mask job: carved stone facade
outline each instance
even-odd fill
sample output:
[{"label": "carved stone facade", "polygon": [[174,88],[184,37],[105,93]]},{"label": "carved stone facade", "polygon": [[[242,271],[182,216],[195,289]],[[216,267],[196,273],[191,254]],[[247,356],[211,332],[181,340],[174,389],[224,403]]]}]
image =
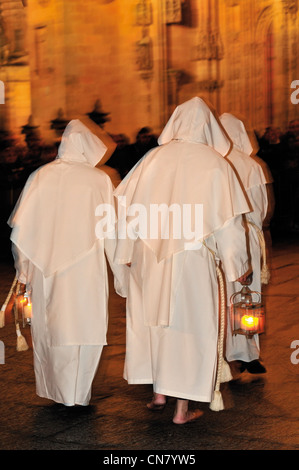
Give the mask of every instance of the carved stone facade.
[{"label": "carved stone facade", "polygon": [[269,124],[285,129],[289,121],[298,115],[299,109],[290,101],[292,81],[299,80],[298,52],[299,0],[87,0],[83,2],[62,0],[11,0],[0,2],[0,79],[4,83],[6,102],[0,105],[0,125],[21,136],[21,128],[33,115],[45,140],[54,140],[55,132],[50,125],[60,112],[67,119],[89,113],[98,99],[110,117],[104,128],[111,133],[124,133],[133,140],[138,129],[148,124],[158,134],[176,105],[196,95],[202,96],[211,102],[219,113],[229,111],[245,117],[249,126],[261,133]]},{"label": "carved stone facade", "polygon": [[0,107],[0,131],[12,131],[18,135],[21,131],[21,125],[27,120],[30,113],[30,108],[31,100],[29,58],[26,41],[27,23],[26,12],[22,3],[18,0],[0,1],[0,78],[3,91],[3,95]]}]

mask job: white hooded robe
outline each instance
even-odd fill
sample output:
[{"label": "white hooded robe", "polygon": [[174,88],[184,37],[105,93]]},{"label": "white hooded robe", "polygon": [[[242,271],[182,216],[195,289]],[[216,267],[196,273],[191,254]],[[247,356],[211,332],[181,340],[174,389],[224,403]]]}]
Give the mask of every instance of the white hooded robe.
[{"label": "white hooded robe", "polygon": [[[228,135],[233,142],[233,146],[227,157],[238,177],[242,185],[252,211],[245,216],[249,243],[249,257],[253,273],[252,282],[249,288],[253,291],[261,292],[261,247],[255,226],[262,231],[265,218],[267,213],[268,203],[267,189],[266,184],[272,182],[266,176],[261,166],[250,155],[254,151],[243,122],[229,113],[225,113],[220,116],[220,121]],[[230,362],[236,360],[241,360],[245,362],[250,362],[259,358],[260,353],[259,334],[252,337],[247,337],[243,335],[232,335],[230,311],[230,297],[235,293],[240,291],[243,286],[239,283],[227,282],[226,286],[227,290],[228,312],[226,347],[226,359]],[[254,293],[253,300],[258,301],[259,297]],[[250,224],[251,221],[254,225]]]},{"label": "white hooded robe", "polygon": [[32,322],[31,327],[37,395],[69,406],[89,404],[92,384],[106,340],[108,316],[108,284],[106,255],[115,277],[115,289],[119,295],[126,295],[124,267],[114,265],[113,259],[116,242],[115,237],[96,237],[96,208],[101,204],[107,204],[114,208],[113,189],[109,176],[95,167],[103,158],[107,149],[103,142],[79,120],[72,120],[65,129],[56,159],[31,174],[8,222],[12,228],[11,238],[17,276],[19,281],[32,288]]},{"label": "white hooded robe", "polygon": [[[210,251],[201,243],[203,239],[223,265],[231,281],[235,280],[248,271],[245,231],[242,222],[242,214],[250,210],[233,170],[223,157],[228,152],[230,144],[207,105],[197,97],[177,107],[164,129],[159,139],[159,147],[151,151],[142,158],[121,183],[115,191],[120,207],[125,204],[129,207],[145,207],[148,215],[152,204],[166,204],[169,208],[173,203],[182,208],[184,204],[203,204],[203,224],[202,237],[191,239],[183,236],[176,238],[171,230],[168,238],[163,238],[163,224],[158,228],[159,236],[152,239],[136,230],[136,239],[122,237],[118,241],[115,258],[117,263],[131,263],[127,304],[127,335],[124,377],[131,384],[153,384],[155,392],[175,397],[207,402],[212,400],[216,374],[218,333],[218,285],[214,258]],[[132,222],[132,213],[125,218],[128,227]]]}]

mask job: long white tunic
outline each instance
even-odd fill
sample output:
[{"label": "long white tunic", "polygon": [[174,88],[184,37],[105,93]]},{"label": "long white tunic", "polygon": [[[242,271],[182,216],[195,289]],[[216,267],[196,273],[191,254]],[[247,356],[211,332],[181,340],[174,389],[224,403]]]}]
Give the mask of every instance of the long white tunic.
[{"label": "long white tunic", "polygon": [[[130,384],[152,383],[155,392],[175,397],[205,402],[211,402],[213,394],[217,362],[218,326],[219,322],[218,306],[219,296],[217,278],[214,258],[204,244],[196,250],[186,250],[158,263],[154,253],[139,239],[135,244],[130,273],[127,309],[127,344],[124,376]],[[206,240],[206,244],[211,248],[226,267],[226,272],[230,274],[230,279],[236,279],[248,270],[245,235],[242,223],[242,216],[232,219],[222,228]],[[169,326],[147,326],[147,307],[154,310],[171,308],[171,322]]]},{"label": "long white tunic", "polygon": [[115,246],[115,240],[98,240],[91,251],[81,260],[66,269],[57,272],[49,277],[45,277],[42,272],[19,251],[14,246],[15,263],[18,279],[32,288],[32,317],[31,330],[33,346],[33,353],[37,395],[67,405],[87,405],[91,397],[92,383],[99,364],[103,346],[107,344],[108,308],[108,281],[105,254],[115,275],[115,285],[118,295],[127,294],[119,281],[123,282],[119,268],[113,264],[113,258]]},{"label": "long white tunic", "polygon": [[109,176],[100,170],[93,167],[101,158],[105,150],[101,142],[79,122],[71,121],[64,134],[58,159],[40,168],[30,176],[9,222],[13,229],[11,235],[17,278],[32,289],[32,334],[36,383],[36,391],[39,396],[67,405],[87,405],[90,399],[92,382],[98,366],[103,346],[107,343],[106,338],[108,318],[108,284],[106,256],[115,276],[115,289],[119,295],[126,295],[125,284],[125,267],[114,265],[113,260],[116,243],[115,237],[96,237],[96,208],[101,204],[114,205],[113,188]]},{"label": "long white tunic", "polygon": [[[153,383],[155,392],[181,398],[210,402],[213,394],[217,361],[218,325],[219,320],[218,309],[219,298],[215,260],[208,248],[201,243],[203,239],[221,263],[230,281],[236,280],[248,270],[245,230],[242,224],[242,215],[250,210],[233,170],[223,157],[229,149],[229,143],[208,107],[198,97],[176,108],[159,139],[160,147],[151,151],[133,169],[116,189],[115,194],[121,202],[125,196],[127,204],[145,207],[148,215],[153,204],[165,204],[169,207],[177,203],[181,209],[185,204],[192,206],[198,203],[203,205],[203,225],[202,236],[189,241],[183,236],[176,238],[171,230],[164,238],[165,225],[158,226],[158,236],[153,238],[143,232],[137,223],[136,239],[128,237],[118,240],[115,259],[119,263],[131,262],[127,308],[127,335],[125,369],[124,375],[129,383]],[[126,220],[130,226],[132,220],[129,215]]]},{"label": "long white tunic", "polygon": [[[232,335],[230,307],[228,305],[227,337],[226,338],[226,352],[225,356],[228,361],[241,360],[246,362],[250,362],[260,357],[260,349],[259,334],[252,337],[247,337],[243,335]],[[247,229],[249,244],[249,257],[252,270],[252,282],[249,287],[252,291],[256,291],[261,294],[261,248],[258,236],[255,228],[251,224],[247,223]],[[252,222],[262,231],[262,222],[266,214],[267,204],[267,194],[265,185],[259,185],[248,189],[246,192],[254,211],[245,216],[246,222]],[[241,291],[242,285],[237,282],[227,282],[227,297],[228,303],[233,293]],[[260,297],[253,293],[253,300],[257,302]]]},{"label": "long white tunic", "polygon": [[[230,152],[226,158],[230,162],[240,181],[252,210],[251,212],[245,215],[245,219],[248,237],[248,245],[249,257],[253,274],[251,286],[249,286],[251,290],[261,293],[261,247],[255,226],[262,231],[263,225],[267,212],[268,207],[267,184],[271,182],[271,175],[266,175],[258,162],[249,156],[253,150],[243,122],[227,112],[220,116],[220,120],[234,144]],[[259,336],[247,337],[243,335],[232,335],[230,308],[228,307],[227,335],[226,340],[226,359],[229,361],[240,360],[248,362],[259,358],[260,353]],[[242,286],[239,282],[226,282],[228,306],[231,295],[240,291]],[[259,297],[254,294],[253,300],[257,301]]]}]

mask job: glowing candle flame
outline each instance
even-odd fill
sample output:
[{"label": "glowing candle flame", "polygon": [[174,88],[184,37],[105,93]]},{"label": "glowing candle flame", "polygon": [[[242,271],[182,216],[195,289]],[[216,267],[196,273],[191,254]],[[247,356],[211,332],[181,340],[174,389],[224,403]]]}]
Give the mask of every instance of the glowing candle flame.
[{"label": "glowing candle flame", "polygon": [[251,315],[243,315],[241,319],[241,323],[244,328],[248,330],[256,330],[258,326],[259,322],[259,319]]},{"label": "glowing candle flame", "polygon": [[24,307],[24,317],[27,319],[31,319],[32,317],[32,305],[30,301],[28,300],[27,306],[26,304]]}]

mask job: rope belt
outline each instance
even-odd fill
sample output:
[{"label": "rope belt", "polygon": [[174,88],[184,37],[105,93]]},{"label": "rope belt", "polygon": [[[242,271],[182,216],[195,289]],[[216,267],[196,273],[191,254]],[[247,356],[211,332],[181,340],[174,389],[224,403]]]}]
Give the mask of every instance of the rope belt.
[{"label": "rope belt", "polygon": [[219,411],[224,409],[224,405],[220,388],[221,383],[230,381],[232,377],[228,363],[225,360],[223,356],[224,345],[225,327],[226,308],[225,295],[225,286],[224,281],[223,274],[217,263],[216,259],[216,255],[214,251],[207,246],[203,240],[203,245],[207,248],[212,255],[215,263],[217,277],[219,282],[220,296],[220,326],[218,342],[218,355],[217,372],[216,381],[215,385],[213,398],[210,404],[210,409],[214,411]]},{"label": "rope belt", "polygon": [[268,284],[270,280],[270,273],[266,260],[266,246],[263,231],[256,225],[252,222],[247,220],[247,223],[252,226],[255,230],[257,234],[259,241],[262,253],[262,260],[261,279],[261,283],[264,284]]}]

